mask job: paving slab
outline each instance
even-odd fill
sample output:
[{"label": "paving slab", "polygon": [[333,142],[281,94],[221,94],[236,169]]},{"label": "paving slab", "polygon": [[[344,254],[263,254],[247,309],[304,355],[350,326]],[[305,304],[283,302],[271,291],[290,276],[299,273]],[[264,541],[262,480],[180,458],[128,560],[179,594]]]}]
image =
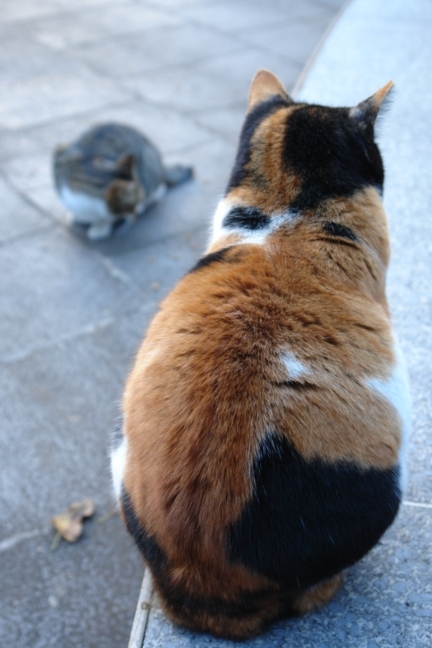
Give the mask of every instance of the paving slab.
[{"label": "paving slab", "polygon": [[100,44],[78,47],[75,51],[80,60],[86,63],[99,72],[119,77],[141,74],[164,67],[168,65],[179,64],[187,65],[205,57],[209,58],[230,52],[234,52],[244,47],[236,38],[203,26],[197,26],[186,22],[182,25],[169,27],[162,29],[157,29],[147,32],[145,36],[139,35],[129,35],[114,37]]},{"label": "paving slab", "polygon": [[171,106],[190,113],[195,113],[214,108],[224,107],[233,104],[241,104],[244,114],[244,105],[251,79],[260,66],[274,70],[289,88],[293,86],[301,70],[301,65],[294,61],[291,65],[273,53],[251,47],[246,47],[239,51],[226,54],[192,64],[186,68],[178,65],[159,71],[123,79],[123,84],[129,89],[137,91],[142,97],[166,106]]},{"label": "paving slab", "polygon": [[0,193],[2,200],[2,217],[0,220],[0,245],[4,244],[11,238],[31,232],[36,232],[41,228],[45,229],[48,224],[47,219],[37,210],[33,207],[25,200],[0,176]]},{"label": "paving slab", "polygon": [[34,23],[33,39],[55,50],[62,50],[71,46],[88,44],[109,39],[113,36],[140,33],[141,37],[145,36],[146,31],[170,25],[175,25],[181,22],[180,16],[170,12],[146,5],[141,5],[130,0],[119,3],[108,3],[103,6],[81,8],[77,11],[75,6],[70,12],[47,18],[42,19]]},{"label": "paving slab", "polygon": [[51,516],[64,510],[71,502],[92,496],[105,507],[104,514],[114,505],[107,456],[112,434],[119,416],[119,407],[124,379],[130,367],[136,348],[136,343],[157,307],[157,295],[155,290],[147,299],[145,308],[137,309],[120,317],[109,315],[88,330],[53,344],[30,350],[20,359],[2,366],[0,384],[4,400],[2,408],[2,435],[0,439],[0,453],[4,461],[0,478],[2,486],[0,493],[0,526],[5,538],[48,524]]},{"label": "paving slab", "polygon": [[11,82],[5,87],[0,99],[0,128],[15,129],[48,121],[90,110],[100,108],[109,103],[119,103],[125,99],[125,91],[117,87],[112,80],[102,78],[77,64],[74,71],[67,74],[57,72],[33,77],[24,84],[18,81]]},{"label": "paving slab", "polygon": [[[0,631],[0,645],[5,646],[36,648],[85,648],[113,648],[127,645],[127,631],[132,623],[134,613],[129,602],[138,596],[142,574],[140,561],[128,536],[123,531],[122,524],[118,516],[98,524],[98,518],[87,523],[82,541],[76,545],[69,545],[64,541],[54,553],[50,549],[52,535],[48,533],[25,541],[25,551],[21,544],[11,548],[7,553],[7,561],[3,553],[0,563],[0,577],[3,589],[7,589],[8,597],[2,604]],[[16,577],[18,563],[20,578]],[[128,556],[129,560],[121,560],[124,555]]]},{"label": "paving slab", "polygon": [[[109,265],[100,254],[89,254],[79,240],[73,239],[60,228],[54,228],[48,232],[20,239],[0,248],[0,266],[2,275],[8,278],[0,286],[0,297],[2,308],[2,318],[0,322],[0,358],[3,363],[11,363],[19,358],[24,357],[34,349],[63,340],[94,326],[108,317],[137,308],[142,304],[141,294],[131,279],[123,276]],[[25,263],[16,263],[19,258],[25,259]]]}]

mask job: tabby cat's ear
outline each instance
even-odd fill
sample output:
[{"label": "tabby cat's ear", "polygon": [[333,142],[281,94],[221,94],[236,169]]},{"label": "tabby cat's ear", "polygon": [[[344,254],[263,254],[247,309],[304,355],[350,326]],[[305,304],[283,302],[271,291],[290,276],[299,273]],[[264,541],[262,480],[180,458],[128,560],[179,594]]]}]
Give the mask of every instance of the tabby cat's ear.
[{"label": "tabby cat's ear", "polygon": [[131,153],[125,153],[117,160],[116,165],[117,168],[121,174],[121,176],[130,179],[134,178],[135,164],[135,156]]},{"label": "tabby cat's ear", "polygon": [[250,88],[248,100],[248,112],[258,104],[268,99],[272,96],[277,96],[281,97],[289,103],[293,103],[293,101],[286,91],[282,83],[274,74],[267,70],[262,69],[257,72],[252,81]]},{"label": "tabby cat's ear", "polygon": [[361,128],[365,129],[374,125],[380,109],[393,86],[393,82],[392,80],[365,101],[363,101],[356,106],[350,109],[349,114],[352,119],[356,121]]}]

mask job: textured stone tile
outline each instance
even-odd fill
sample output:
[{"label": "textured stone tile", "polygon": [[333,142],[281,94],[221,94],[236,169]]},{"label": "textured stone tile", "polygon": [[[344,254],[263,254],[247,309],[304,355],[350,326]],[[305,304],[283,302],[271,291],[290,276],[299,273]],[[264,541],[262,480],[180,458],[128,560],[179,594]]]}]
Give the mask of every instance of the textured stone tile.
[{"label": "textured stone tile", "polygon": [[0,358],[10,359],[28,354],[32,349],[63,339],[112,316],[130,309],[140,304],[139,294],[126,278],[112,275],[111,269],[96,252],[92,254],[78,241],[66,232],[56,229],[45,234],[17,241],[0,249],[0,268],[7,281],[0,283],[0,300],[2,316],[0,323]]},{"label": "textured stone tile", "polygon": [[151,106],[139,100],[135,100],[86,112],[82,115],[64,118],[54,122],[12,130],[0,127],[0,159],[9,164],[21,164],[10,161],[17,157],[34,158],[43,155],[46,161],[46,173],[51,166],[51,156],[55,147],[60,144],[68,144],[78,138],[85,130],[101,123],[111,122],[124,123],[136,128],[148,136],[163,153],[174,151],[199,144],[210,139],[211,135],[207,129],[198,125],[195,118],[182,115],[172,109]]},{"label": "textured stone tile", "polygon": [[67,14],[67,21],[63,13],[37,22],[33,29],[33,35],[34,39],[50,48],[57,50],[111,38],[112,36],[130,34],[140,32],[144,39],[146,31],[170,25],[180,24],[181,20],[179,16],[171,12],[161,11],[156,8],[130,1],[126,1],[120,4],[114,5],[107,4],[102,7],[90,8],[75,10]]},{"label": "textured stone tile", "polygon": [[41,186],[30,187],[25,190],[25,195],[31,203],[41,210],[43,214],[49,218],[51,222],[57,225],[62,224],[73,238],[77,233],[71,226],[71,214],[64,206],[56,192],[53,183]]},{"label": "textured stone tile", "polygon": [[13,185],[22,191],[52,184],[51,154],[38,154],[30,156],[22,156],[18,158],[7,158],[0,162],[0,169],[9,179]]},{"label": "textured stone tile", "polygon": [[[348,570],[341,590],[330,605],[317,612],[298,619],[283,621],[274,625],[263,635],[245,643],[249,648],[279,646],[302,646],[302,648],[331,647],[338,643],[346,648],[370,647],[391,648],[395,646],[416,646],[423,648],[429,646],[432,639],[432,569],[429,550],[432,531],[432,510],[403,507],[395,524],[385,535],[383,539],[360,563]],[[234,648],[238,643],[213,638],[208,635],[198,635],[181,630],[170,623],[157,605],[152,610],[144,644],[145,648],[192,647],[214,646],[220,648]]]},{"label": "textured stone tile", "polygon": [[203,111],[197,116],[197,123],[206,127],[210,130],[221,136],[229,142],[233,150],[235,150],[239,139],[242,126],[245,119],[247,107],[246,97],[242,102],[234,106]]},{"label": "textured stone tile", "polygon": [[168,238],[120,256],[116,256],[113,261],[115,266],[132,278],[140,287],[146,303],[153,299],[162,300],[195,263],[204,250],[207,237],[207,230],[201,229],[194,232],[189,232]]},{"label": "textured stone tile", "polygon": [[[2,41],[2,46],[0,50],[0,72],[3,84],[8,88],[10,84],[19,84],[24,85],[34,77],[45,77],[48,70],[59,75],[76,75],[80,70],[76,62],[66,54],[51,51],[39,44],[32,41],[32,23],[25,29],[20,26],[12,29],[0,21],[0,37]],[[7,95],[2,101],[8,100]]]},{"label": "textured stone tile", "polygon": [[76,545],[70,545],[63,541],[55,553],[49,550],[53,534],[46,535],[26,541],[1,555],[0,566],[0,578],[2,585],[0,593],[1,616],[0,621],[0,642],[2,646],[13,646],[17,648],[50,648],[79,646],[83,648],[108,648],[127,646],[136,600],[138,595],[143,571],[141,560],[127,535],[119,518],[115,517],[101,524],[94,520],[87,522],[82,539]]},{"label": "textured stone tile", "polygon": [[137,75],[169,65],[188,64],[206,58],[217,56],[244,48],[244,44],[239,42],[235,37],[225,35],[201,26],[186,25],[179,27],[172,27],[150,31],[143,35],[133,35],[113,38],[109,41],[96,45],[76,48],[76,55],[84,62],[90,65],[95,69],[109,75],[119,77]]},{"label": "textured stone tile", "polygon": [[110,478],[108,454],[112,432],[118,421],[123,384],[134,354],[150,316],[157,306],[154,299],[120,317],[111,317],[106,313],[104,322],[75,338],[49,345],[7,365],[0,363],[0,385],[3,396],[0,406],[2,423],[0,435],[0,450],[2,458],[0,505],[0,542],[18,533],[44,527],[52,516],[74,501],[93,496],[104,514],[112,505],[112,490]]},{"label": "textured stone tile", "polygon": [[267,3],[249,1],[246,10],[243,2],[235,0],[228,2],[221,2],[215,5],[208,3],[203,3],[198,6],[188,7],[184,10],[184,14],[190,17],[201,24],[224,31],[231,31],[240,34],[243,32],[255,27],[260,29],[268,25],[276,24],[285,19],[291,8],[291,3],[288,3],[288,7],[281,5],[272,5],[270,12]]},{"label": "textured stone tile", "polygon": [[242,51],[233,53],[200,62],[190,67],[177,66],[122,80],[129,89],[137,91],[143,98],[182,110],[199,113],[203,110],[224,107],[240,101],[246,106],[249,87],[254,74],[261,68],[270,69],[282,79],[289,89],[293,86],[301,70],[297,63],[288,64],[270,52],[260,49],[249,48]]},{"label": "textured stone tile", "polygon": [[249,44],[269,49],[274,54],[284,58],[288,61],[296,62],[303,66],[307,61],[309,57],[318,43],[325,30],[325,25],[319,20],[314,21],[306,20],[288,21],[284,24],[269,28],[265,27],[253,32],[248,32],[242,35],[242,39]]},{"label": "textured stone tile", "polygon": [[0,200],[1,204],[0,219],[0,243],[6,244],[7,239],[30,232],[36,231],[40,228],[45,228],[49,225],[49,221],[39,212],[23,200],[6,182],[0,175]]},{"label": "textured stone tile", "polygon": [[0,99],[0,128],[15,129],[65,117],[105,106],[116,102],[120,103],[125,100],[126,91],[119,89],[112,81],[98,77],[77,65],[75,73],[66,75],[53,72],[44,76],[34,76],[24,84],[17,82],[10,83],[5,87]]},{"label": "textured stone tile", "polygon": [[[20,26],[26,22],[31,22],[40,18],[62,12],[70,12],[71,4],[69,0],[22,0],[15,2],[9,0],[6,2],[2,3],[2,11],[1,22],[11,26],[16,25]],[[114,4],[119,5],[128,0],[75,0],[73,4],[74,8],[93,6],[103,6],[109,4]]]},{"label": "textured stone tile", "polygon": [[53,10],[49,3],[45,2],[36,2],[33,0],[22,0],[19,2],[9,2],[3,3],[2,10],[2,23],[10,24],[16,21],[22,21],[34,19],[42,16],[49,15]]}]

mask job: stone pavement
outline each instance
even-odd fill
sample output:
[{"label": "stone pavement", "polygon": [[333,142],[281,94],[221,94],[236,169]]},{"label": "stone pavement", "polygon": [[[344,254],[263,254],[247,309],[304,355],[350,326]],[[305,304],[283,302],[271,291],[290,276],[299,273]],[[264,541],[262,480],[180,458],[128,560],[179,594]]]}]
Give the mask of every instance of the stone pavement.
[{"label": "stone pavement", "polygon": [[[18,648],[119,648],[127,644],[142,576],[142,563],[117,516],[98,524],[98,520],[113,508],[108,461],[109,435],[114,426],[124,379],[144,330],[159,301],[194,262],[205,244],[207,225],[229,174],[244,113],[249,82],[258,68],[267,66],[292,88],[305,63],[342,4],[342,0],[2,0],[0,16],[0,206],[0,314],[0,646]],[[177,189],[129,230],[104,243],[91,244],[65,226],[65,213],[53,190],[50,169],[52,147],[77,137],[86,127],[110,119],[139,127],[159,145],[167,160],[194,164],[196,180]],[[60,544],[56,552],[49,551],[53,536],[49,519],[72,502],[93,495],[97,504],[97,518],[87,523],[83,539],[75,545]]]},{"label": "stone pavement", "polygon": [[[392,262],[389,274],[388,289],[395,327],[405,354],[410,375],[413,401],[413,427],[409,457],[409,485],[401,511],[395,523],[372,552],[347,572],[344,586],[331,604],[319,612],[303,618],[276,624],[265,635],[247,643],[248,648],[273,647],[332,648],[337,645],[346,648],[426,648],[432,645],[432,348],[432,185],[430,177],[432,157],[432,86],[430,82],[432,63],[432,3],[428,0],[383,0],[352,0],[326,41],[308,75],[298,97],[308,101],[334,105],[353,105],[372,94],[392,78],[396,84],[393,105],[381,121],[379,138],[386,168],[385,205],[389,217],[392,243]],[[144,644],[145,648],[198,648],[206,646],[233,648],[239,644],[191,634],[173,627],[156,606],[151,611]]]}]

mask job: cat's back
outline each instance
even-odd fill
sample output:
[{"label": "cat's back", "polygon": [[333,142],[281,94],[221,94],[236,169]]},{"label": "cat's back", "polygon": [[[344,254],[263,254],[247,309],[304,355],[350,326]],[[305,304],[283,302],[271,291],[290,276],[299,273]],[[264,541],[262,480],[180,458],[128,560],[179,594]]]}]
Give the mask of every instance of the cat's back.
[{"label": "cat's back", "polygon": [[161,156],[157,148],[150,140],[137,130],[129,126],[116,123],[106,123],[92,127],[66,149],[57,154],[55,161],[55,177],[59,182],[63,176],[66,181],[77,184],[86,173],[90,177],[97,175],[106,180],[100,184],[105,188],[116,176],[121,177],[121,169],[118,165],[118,161],[124,156],[133,156],[140,182],[149,195],[164,181],[164,171]]},{"label": "cat's back", "polygon": [[[325,245],[318,250],[313,232],[312,243],[294,232],[285,246],[277,236],[262,245],[243,244],[227,245],[203,257],[165,301],[150,328],[129,379],[125,402],[129,409],[134,409],[128,400],[129,396],[146,409],[145,427],[149,432],[157,427],[157,441],[162,450],[164,434],[168,443],[179,443],[180,451],[197,447],[201,439],[220,447],[219,432],[225,429],[244,435],[238,451],[246,462],[254,455],[270,427],[277,430],[306,457],[321,456],[333,461],[344,459],[387,466],[397,462],[399,439],[398,415],[391,403],[386,403],[373,383],[390,381],[398,371],[398,357],[386,304],[375,300],[365,291],[356,289],[353,282],[337,276],[329,266]],[[189,428],[184,440],[179,434],[179,425]],[[232,436],[223,453],[231,453],[234,445]],[[162,425],[151,419],[151,412],[162,419]],[[310,252],[314,254],[314,270],[311,274]],[[212,430],[211,440],[205,433],[206,426]]]},{"label": "cat's back", "polygon": [[125,423],[122,507],[128,524],[151,568],[170,614],[182,623],[228,636],[245,636],[262,623],[257,610],[266,610],[272,619],[298,601],[301,593],[335,575],[364,555],[376,542],[395,517],[401,498],[404,444],[408,422],[408,404],[406,378],[392,330],[385,289],[389,250],[387,223],[380,197],[383,180],[382,162],[371,132],[363,132],[362,119],[373,124],[366,111],[380,105],[385,93],[354,109],[332,109],[291,102],[280,85],[266,75],[252,86],[253,93],[227,192],[216,212],[211,242],[206,253],[162,304],[141,347],[126,386],[124,401]]}]

